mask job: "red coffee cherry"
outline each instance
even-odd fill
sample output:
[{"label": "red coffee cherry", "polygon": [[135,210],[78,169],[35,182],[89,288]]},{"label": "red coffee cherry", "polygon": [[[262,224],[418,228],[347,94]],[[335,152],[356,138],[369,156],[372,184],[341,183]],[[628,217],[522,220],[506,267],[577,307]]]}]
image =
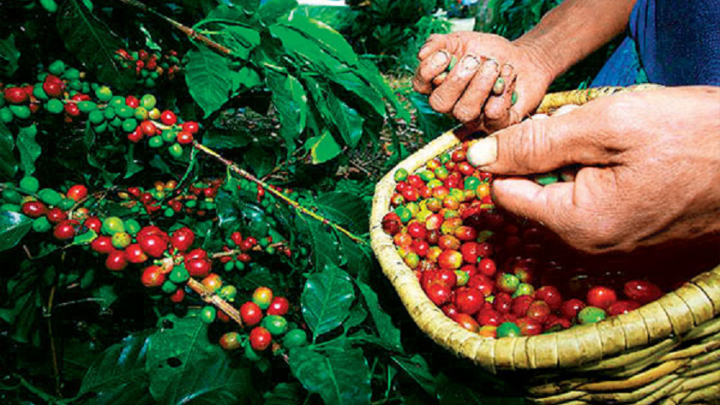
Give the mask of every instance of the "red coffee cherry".
[{"label": "red coffee cherry", "polygon": [[455,292],[454,303],[460,312],[470,315],[474,315],[480,311],[485,304],[485,296],[477,289],[462,287]]},{"label": "red coffee cherry", "polygon": [[127,266],[127,262],[124,251],[120,250],[114,250],[109,253],[105,263],[107,268],[110,270],[115,271],[123,270]]},{"label": "red coffee cherry", "polygon": [[258,351],[262,351],[268,348],[272,342],[272,337],[269,331],[263,327],[255,327],[250,334],[250,342],[253,349]]},{"label": "red coffee cherry", "polygon": [[95,251],[102,254],[108,254],[114,251],[115,249],[112,244],[112,240],[110,236],[101,235],[91,242],[91,248]]},{"label": "red coffee cherry", "polygon": [[162,267],[153,265],[148,267],[144,269],[141,278],[142,283],[147,287],[157,287],[162,285],[165,281],[165,275],[163,271]]},{"label": "red coffee cherry", "polygon": [[251,326],[257,325],[261,320],[263,316],[262,311],[258,305],[251,301],[249,301],[240,306],[240,315],[244,324]]},{"label": "red coffee cherry", "polygon": [[663,294],[662,290],[656,285],[648,281],[640,280],[632,280],[624,284],[624,291],[625,295],[643,305],[656,300],[662,296]]},{"label": "red coffee cherry", "polygon": [[561,307],[561,312],[562,316],[566,319],[571,320],[575,319],[580,310],[586,307],[585,303],[577,299],[571,299],[564,302]]},{"label": "red coffee cherry", "polygon": [[63,221],[57,224],[54,229],[53,234],[57,239],[62,240],[68,240],[74,238],[75,234],[75,229],[76,221],[63,220]]},{"label": "red coffee cherry", "polygon": [[590,289],[587,294],[587,301],[589,305],[606,310],[613,304],[617,301],[617,296],[614,290],[606,287],[601,286],[597,286]]},{"label": "red coffee cherry", "polygon": [[289,310],[289,302],[286,298],[282,297],[274,297],[267,311],[267,315],[278,315],[282,316],[286,314]]},{"label": "red coffee cherry", "polygon": [[23,204],[22,209],[23,214],[31,218],[37,218],[46,214],[47,212],[47,207],[42,202],[36,201],[30,201]]}]

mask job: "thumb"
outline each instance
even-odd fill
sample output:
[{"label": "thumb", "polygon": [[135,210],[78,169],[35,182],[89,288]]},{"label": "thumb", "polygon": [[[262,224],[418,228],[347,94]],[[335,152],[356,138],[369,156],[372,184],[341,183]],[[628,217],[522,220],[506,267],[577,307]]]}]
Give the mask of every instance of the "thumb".
[{"label": "thumb", "polygon": [[559,116],[552,116],[543,120],[528,119],[517,125],[509,127],[479,141],[470,147],[467,154],[469,162],[482,170],[500,174],[526,174],[547,172],[572,164],[595,165],[608,164],[613,156],[619,149],[611,134],[597,129],[604,126],[598,122],[598,114],[588,105]]}]

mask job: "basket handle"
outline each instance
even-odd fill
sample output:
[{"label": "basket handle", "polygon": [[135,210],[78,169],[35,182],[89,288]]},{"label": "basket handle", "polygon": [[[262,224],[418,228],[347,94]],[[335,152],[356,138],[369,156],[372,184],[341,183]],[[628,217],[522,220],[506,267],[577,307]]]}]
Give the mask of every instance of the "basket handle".
[{"label": "basket handle", "polygon": [[626,87],[601,87],[566,91],[547,94],[543,99],[535,113],[548,113],[558,108],[568,104],[579,105],[585,104],[594,99],[620,93],[649,90],[661,88],[662,86],[654,84],[642,84]]}]

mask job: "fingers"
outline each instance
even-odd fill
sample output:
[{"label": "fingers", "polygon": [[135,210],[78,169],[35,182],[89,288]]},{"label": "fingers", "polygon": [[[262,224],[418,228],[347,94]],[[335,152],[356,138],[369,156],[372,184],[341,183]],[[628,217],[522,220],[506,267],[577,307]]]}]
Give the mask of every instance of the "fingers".
[{"label": "fingers", "polygon": [[611,168],[583,168],[575,182],[562,182],[541,186],[530,180],[523,178],[496,179],[493,184],[494,199],[497,204],[512,213],[542,224],[554,232],[570,245],[586,253],[597,253],[615,249],[622,240],[627,230],[626,221],[614,214],[617,210],[611,204],[617,204],[615,176]]},{"label": "fingers", "polygon": [[601,132],[600,125],[592,115],[597,113],[592,109],[580,108],[561,116],[538,120],[526,120],[519,124],[507,128],[479,141],[468,149],[468,161],[483,170],[499,174],[520,174],[543,173],[573,164],[594,165],[604,165],[617,163],[615,157],[623,150],[611,134]]},{"label": "fingers", "polygon": [[453,108],[453,115],[459,120],[464,123],[470,122],[476,119],[480,116],[483,107],[499,75],[499,68],[497,62],[493,60],[485,60],[480,68],[470,82],[461,98]]},{"label": "fingers", "polygon": [[423,60],[436,52],[445,48],[447,43],[447,36],[439,34],[432,34],[420,50],[418,54],[418,59],[422,61]]},{"label": "fingers", "polygon": [[446,80],[438,87],[433,91],[429,99],[429,103],[433,109],[441,113],[447,113],[451,112],[456,103],[467,87],[473,77],[480,67],[480,59],[474,55],[470,54],[466,54],[448,75]]},{"label": "fingers", "polygon": [[432,81],[434,78],[446,70],[451,61],[451,56],[445,51],[440,50],[428,58],[422,61],[413,79],[413,84],[414,90],[422,94],[429,94],[433,91]]},{"label": "fingers", "polygon": [[555,183],[543,187],[530,180],[522,178],[509,178],[505,179],[496,179],[493,183],[493,192],[495,202],[507,210],[518,215],[541,223],[555,231],[567,229],[576,209],[573,204],[573,195],[574,183]]},{"label": "fingers", "polygon": [[506,63],[502,69],[499,77],[493,87],[492,95],[486,103],[483,111],[485,118],[484,125],[488,132],[493,132],[506,127],[511,124],[511,119],[512,95],[515,89],[516,75],[512,66]]}]

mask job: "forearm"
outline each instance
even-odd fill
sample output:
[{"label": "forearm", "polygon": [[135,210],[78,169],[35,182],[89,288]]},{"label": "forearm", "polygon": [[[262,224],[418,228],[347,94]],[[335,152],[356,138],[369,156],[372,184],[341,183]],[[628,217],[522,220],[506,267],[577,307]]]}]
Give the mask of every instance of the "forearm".
[{"label": "forearm", "polygon": [[549,83],[572,66],[611,40],[625,30],[633,7],[637,0],[566,0],[556,8],[547,14],[536,27],[516,41],[517,45],[527,48],[537,55],[538,62],[548,75]]}]

